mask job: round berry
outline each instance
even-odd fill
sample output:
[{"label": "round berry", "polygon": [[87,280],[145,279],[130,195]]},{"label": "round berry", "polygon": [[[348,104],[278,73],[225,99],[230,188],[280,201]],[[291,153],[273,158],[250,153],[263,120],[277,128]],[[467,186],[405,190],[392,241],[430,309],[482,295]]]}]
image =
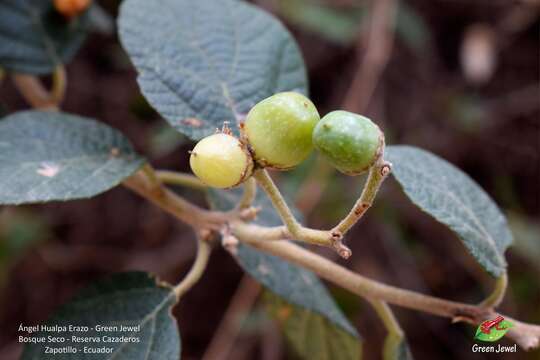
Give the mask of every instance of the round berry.
[{"label": "round berry", "polygon": [[75,17],[79,15],[83,12],[88,8],[92,1],[93,0],[54,0],[54,5],[57,11],[66,17],[70,19]]},{"label": "round berry", "polygon": [[210,186],[218,188],[228,188],[233,187],[241,183],[251,176],[253,168],[253,160],[245,145],[233,136],[225,133],[219,133],[209,136],[199,141],[191,152],[190,161],[190,165],[193,172],[201,181]]},{"label": "round berry", "polygon": [[281,170],[291,168],[297,165],[305,159],[313,149],[312,138],[312,132],[320,117],[314,104],[302,94],[291,92],[282,92],[263,100],[254,106],[248,114],[243,128],[244,134],[251,147],[255,160],[262,166]]},{"label": "round berry", "polygon": [[366,117],[345,111],[333,111],[323,117],[316,127],[313,133],[313,142],[316,148],[340,171],[349,175],[357,175],[362,173],[369,169],[381,156],[384,150],[384,136],[379,127]]}]

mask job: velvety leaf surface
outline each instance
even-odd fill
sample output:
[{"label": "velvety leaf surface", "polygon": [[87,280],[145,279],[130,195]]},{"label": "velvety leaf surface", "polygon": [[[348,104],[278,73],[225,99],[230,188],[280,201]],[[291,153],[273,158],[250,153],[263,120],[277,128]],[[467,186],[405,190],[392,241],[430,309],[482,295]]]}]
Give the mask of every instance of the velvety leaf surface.
[{"label": "velvety leaf surface", "polygon": [[88,18],[85,14],[71,21],[67,21],[54,9],[53,2],[48,0],[1,0],[0,5],[0,66],[10,71],[33,74],[42,74],[51,73],[56,65],[67,62],[71,59],[83,42],[89,26]]},{"label": "velvety leaf surface", "polygon": [[406,194],[413,202],[440,222],[446,225],[456,233],[469,251],[486,270],[494,276],[499,276],[506,271],[505,251],[512,242],[512,237],[505,217],[491,198],[466,174],[445,160],[433,154],[421,149],[409,146],[389,146],[386,153],[386,157],[393,165],[393,175],[402,186]]},{"label": "velvety leaf surface", "polygon": [[[171,308],[175,303],[175,296],[170,287],[158,283],[145,272],[118,273],[107,279],[97,283],[82,291],[72,300],[60,308],[45,325],[56,326],[61,330],[65,326],[67,331],[42,331],[33,335],[37,338],[51,335],[65,338],[66,342],[57,345],[57,347],[73,346],[78,350],[76,354],[60,354],[50,355],[44,354],[45,346],[56,346],[52,342],[26,345],[21,360],[55,359],[66,360],[104,359],[127,360],[178,360],[180,356],[180,338],[175,320],[171,314]],[[104,347],[112,349],[108,354],[97,354],[84,353],[84,347],[94,349]],[[101,339],[96,343],[91,342],[83,343],[73,341],[72,336]],[[70,331],[69,325],[89,327],[88,331]],[[104,331],[96,331],[97,326],[114,326],[117,328]],[[123,337],[131,340],[108,342],[111,338]],[[121,326],[130,326],[127,330]]]},{"label": "velvety leaf surface", "polygon": [[233,124],[242,117],[259,101],[277,92],[288,90],[306,92],[307,83],[304,65],[297,45],[280,22],[265,12],[243,1],[233,0],[164,0],[158,1],[136,0],[125,0],[122,5],[119,18],[119,30],[121,40],[139,73],[138,82],[146,98],[169,123],[179,131],[196,140],[212,133],[226,121]]},{"label": "velvety leaf surface", "polygon": [[[318,331],[325,331],[318,336],[333,334],[333,338],[324,340],[328,350],[332,350],[344,344],[348,345],[339,353],[342,359],[357,359],[361,351],[361,341],[357,332],[337,306],[325,287],[315,274],[272,255],[265,254],[245,244],[239,244],[236,260],[245,271],[262,284],[275,296],[273,302],[283,301],[293,306],[295,315],[317,324]],[[232,190],[209,190],[209,196],[213,208],[224,210],[231,209],[238,201],[242,192],[240,188]],[[268,226],[275,226],[281,224],[279,217],[275,212],[267,196],[259,190],[253,206],[260,206],[262,210],[259,214],[256,223]],[[300,327],[295,329],[290,328],[291,342],[300,354],[308,354],[307,343],[301,340],[301,336],[313,329]],[[302,357],[306,359],[312,359],[309,357]],[[311,332],[310,336],[316,334]]]},{"label": "velvety leaf surface", "polygon": [[143,165],[144,159],[137,155],[126,138],[119,132],[94,120],[64,113],[31,111],[25,111],[8,116],[0,121],[0,204],[17,204],[86,198],[99,194],[115,186]]}]

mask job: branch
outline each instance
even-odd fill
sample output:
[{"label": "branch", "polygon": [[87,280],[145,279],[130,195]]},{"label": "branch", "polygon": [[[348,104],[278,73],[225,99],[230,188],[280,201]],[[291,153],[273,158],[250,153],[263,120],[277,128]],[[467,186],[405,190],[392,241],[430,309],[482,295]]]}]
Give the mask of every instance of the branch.
[{"label": "branch", "polygon": [[64,97],[67,84],[67,78],[64,66],[62,65],[58,65],[55,69],[52,75],[52,87],[50,91],[46,90],[40,80],[34,75],[16,73],[12,74],[12,78],[15,85],[21,94],[32,107],[45,110],[57,110]]},{"label": "branch", "polygon": [[200,279],[206,268],[211,251],[211,247],[208,241],[208,239],[204,239],[200,234],[197,238],[198,246],[197,254],[193,264],[187,275],[185,277],[173,290],[175,294],[177,303],[183,295],[196,284],[199,279]]},{"label": "branch", "polygon": [[383,323],[387,331],[387,335],[384,342],[382,359],[394,359],[398,349],[405,336],[403,331],[388,304],[384,301],[373,299],[368,299],[372,306]]},{"label": "branch", "polygon": [[50,94],[51,95],[51,99],[58,107],[64,99],[66,93],[67,85],[67,76],[65,68],[63,65],[58,65],[54,70],[52,77],[52,86]]},{"label": "branch", "polygon": [[[373,299],[415,310],[453,319],[454,322],[461,321],[476,325],[487,319],[499,315],[492,309],[481,306],[451,301],[380,283],[353,272],[327,259],[290,242],[284,241],[265,241],[270,239],[278,240],[277,235],[289,231],[284,227],[269,228],[243,223],[237,218],[232,218],[227,213],[207,211],[196,206],[179,197],[175,194],[157,184],[152,184],[142,170],[124,182],[125,185],[175,217],[195,227],[214,230],[222,229],[224,225],[230,224],[230,230],[238,239],[247,243],[262,251],[276,256],[312,271],[321,277],[339,286],[367,299]],[[538,347],[540,340],[540,326],[521,322],[505,317],[514,323],[514,327],[506,335],[527,350]],[[325,231],[306,229],[310,233],[319,235]]]},{"label": "branch", "polygon": [[334,247],[340,256],[344,258],[350,257],[351,253],[350,249],[341,242],[342,236],[334,236],[333,232],[312,229],[304,227],[297,221],[284,199],[279,190],[265,169],[260,169],[255,172],[253,176],[261,186],[268,196],[284,224],[286,232],[283,232],[283,228],[279,227],[270,230],[271,236],[282,234],[281,239],[285,235],[286,238],[294,239],[313,244]]},{"label": "branch", "polygon": [[158,181],[153,181],[148,175],[148,168],[153,171],[147,164],[143,169],[139,171],[123,182],[123,185],[180,220],[196,228],[218,230],[222,227],[222,225],[231,219],[231,215],[220,212],[205,210],[193,204],[166,188]]},{"label": "branch", "polygon": [[390,335],[394,335],[403,338],[404,334],[400,326],[391,309],[386,302],[380,300],[374,299],[368,299],[368,300],[372,306],[383,323],[387,331]]},{"label": "branch", "polygon": [[[266,241],[257,240],[259,235],[253,232],[248,238],[237,235],[239,239],[267,253],[274,255],[312,271],[321,277],[339,286],[367,299],[373,299],[415,310],[453,319],[455,321],[461,321],[476,325],[487,319],[499,315],[492,310],[479,306],[447,300],[388,285],[383,284],[353,272],[327,259],[290,242]],[[538,346],[540,339],[540,326],[520,322],[509,318],[515,325],[507,335],[527,350]]]}]

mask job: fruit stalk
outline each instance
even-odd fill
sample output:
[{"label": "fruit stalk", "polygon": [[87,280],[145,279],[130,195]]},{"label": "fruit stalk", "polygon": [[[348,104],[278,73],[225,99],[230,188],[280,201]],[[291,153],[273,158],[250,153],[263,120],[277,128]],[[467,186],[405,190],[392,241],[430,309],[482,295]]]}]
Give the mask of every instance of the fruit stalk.
[{"label": "fruit stalk", "polygon": [[289,208],[279,190],[269,175],[267,171],[263,169],[258,169],[253,175],[265,192],[266,192],[279,215],[285,225],[286,229],[276,228],[267,234],[271,237],[284,237],[291,239],[302,241],[313,244],[333,247],[342,258],[348,258],[352,255],[351,250],[342,243],[340,235],[336,237],[334,233],[327,231],[317,230],[309,228],[303,227],[296,219]]},{"label": "fruit stalk", "polygon": [[343,236],[365,213],[370,207],[371,207],[381,185],[391,171],[391,163],[384,161],[381,157],[377,163],[370,168],[367,180],[361,195],[347,216],[337,225],[331,230],[334,233]]},{"label": "fruit stalk", "polygon": [[265,169],[259,169],[255,171],[253,176],[269,197],[284,224],[293,237],[299,238],[302,227],[295,217],[275,184],[268,173]]},{"label": "fruit stalk", "polygon": [[171,171],[164,170],[156,171],[156,177],[163,183],[172,185],[185,186],[190,188],[199,189],[203,190],[207,188],[207,186],[195,176],[188,174]]}]

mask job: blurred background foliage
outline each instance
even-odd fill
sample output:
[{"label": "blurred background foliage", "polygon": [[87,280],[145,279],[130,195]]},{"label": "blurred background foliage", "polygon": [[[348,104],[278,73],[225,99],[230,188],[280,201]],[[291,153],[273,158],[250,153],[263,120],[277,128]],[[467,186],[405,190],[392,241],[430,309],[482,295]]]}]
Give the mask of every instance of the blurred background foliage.
[{"label": "blurred background foliage", "polygon": [[[540,323],[540,159],[539,25],[540,3],[536,0],[378,0],[258,0],[253,2],[280,17],[297,38],[308,66],[312,98],[322,115],[338,107],[359,111],[375,120],[385,131],[388,144],[409,143],[437,153],[463,169],[489,193],[508,216],[516,241],[507,254],[511,287],[502,308],[507,313],[531,322]],[[15,342],[18,323],[38,324],[83,285],[111,272],[135,269],[150,271],[171,282],[177,282],[188,270],[195,248],[190,230],[123,189],[116,189],[89,201],[0,209],[0,359],[17,359],[21,347]],[[366,275],[388,283],[452,299],[477,303],[489,290],[493,282],[471,258],[452,233],[410,204],[393,180],[386,182],[375,206],[347,238],[355,256],[345,264]],[[189,171],[187,151],[194,145],[167,125],[140,95],[133,69],[119,44],[111,20],[117,15],[119,0],[101,0],[104,12],[95,14],[100,25],[68,68],[69,84],[64,110],[95,117],[125,132],[156,167]],[[235,263],[223,250],[217,250],[203,279],[184,299],[181,307],[175,310],[182,332],[184,359],[201,359],[210,343],[229,359],[295,359],[261,304],[253,304],[259,293],[258,285],[243,277]],[[276,174],[284,190],[304,212],[310,225],[327,228],[340,219],[360,192],[362,179],[345,177],[331,170],[326,163],[314,155],[294,171]],[[397,309],[397,314],[408,336],[416,359],[490,359],[488,355],[472,354],[473,328],[418,313]],[[340,289],[331,288],[338,302],[363,335],[365,359],[378,359],[384,331],[366,303]],[[6,77],[0,85],[0,114],[5,114],[28,107]],[[497,355],[497,359],[540,359],[540,352]],[[202,203],[202,194],[179,188],[183,195]],[[315,249],[339,262],[330,251]]]}]

